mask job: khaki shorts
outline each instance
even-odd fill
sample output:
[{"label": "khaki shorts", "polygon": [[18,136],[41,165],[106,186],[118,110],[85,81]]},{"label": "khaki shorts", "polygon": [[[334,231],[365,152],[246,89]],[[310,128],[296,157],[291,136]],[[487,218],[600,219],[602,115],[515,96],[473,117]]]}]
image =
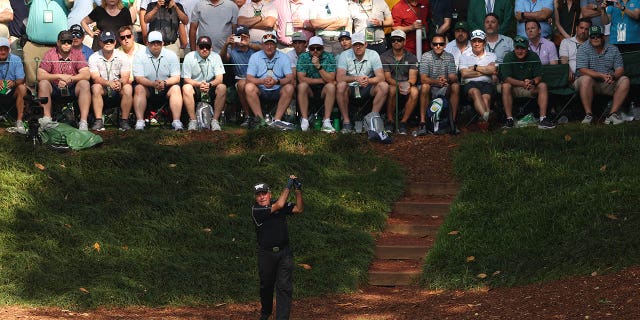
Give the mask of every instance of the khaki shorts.
[{"label": "khaki shorts", "polygon": [[[599,94],[604,95],[613,96],[615,91],[618,86],[619,82],[623,79],[627,78],[626,76],[622,76],[617,80],[614,83],[608,84],[604,82],[596,81],[594,87],[593,85],[593,90],[595,94]],[[576,90],[579,90],[580,86],[579,87],[579,82],[587,76],[582,76],[574,81],[573,85]]]},{"label": "khaki shorts", "polygon": [[[534,96],[531,91],[526,89],[522,87],[512,87],[512,96],[515,98],[533,98]],[[495,86],[498,94],[502,94],[502,84],[499,84]]]},{"label": "khaki shorts", "polygon": [[27,41],[23,49],[24,60],[26,80],[26,84],[29,86],[36,86],[37,68],[38,68],[35,61],[36,58],[39,59],[38,66],[41,61],[45,53],[56,45],[45,45],[34,43],[30,41]]}]

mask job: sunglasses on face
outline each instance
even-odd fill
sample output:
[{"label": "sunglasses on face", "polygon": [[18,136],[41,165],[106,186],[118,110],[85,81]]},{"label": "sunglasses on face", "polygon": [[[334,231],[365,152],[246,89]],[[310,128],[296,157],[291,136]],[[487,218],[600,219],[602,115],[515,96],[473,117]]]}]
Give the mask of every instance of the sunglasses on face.
[{"label": "sunglasses on face", "polygon": [[130,39],[132,38],[132,34],[125,34],[127,35],[122,35],[120,36],[120,40]]},{"label": "sunglasses on face", "polygon": [[63,45],[71,45],[73,42],[73,40],[60,40],[60,43]]},{"label": "sunglasses on face", "polygon": [[443,42],[437,42],[432,43],[433,48],[434,47],[439,47],[437,46],[444,47],[445,45],[445,43]]},{"label": "sunglasses on face", "polygon": [[323,49],[323,47],[321,46],[311,46],[310,48],[309,46],[309,51],[322,51]]},{"label": "sunglasses on face", "polygon": [[78,33],[74,33],[73,32],[72,37],[77,39],[85,37],[83,36],[85,35]]},{"label": "sunglasses on face", "polygon": [[394,43],[401,42],[399,43],[404,42],[404,39],[400,38],[399,38],[391,38],[391,42]]},{"label": "sunglasses on face", "polygon": [[266,34],[261,38],[264,40],[270,39],[274,39],[274,40],[276,39],[274,35],[272,34]]},{"label": "sunglasses on face", "polygon": [[115,42],[115,40],[109,39],[104,41],[103,40],[104,44],[114,44]]},{"label": "sunglasses on face", "polygon": [[153,41],[149,43],[152,45],[162,45],[162,41]]},{"label": "sunglasses on face", "polygon": [[199,45],[199,49],[202,50],[210,50],[211,48],[211,46],[207,45]]},{"label": "sunglasses on face", "polygon": [[599,39],[603,37],[603,35],[599,34],[592,34],[594,35],[590,35],[590,39]]}]

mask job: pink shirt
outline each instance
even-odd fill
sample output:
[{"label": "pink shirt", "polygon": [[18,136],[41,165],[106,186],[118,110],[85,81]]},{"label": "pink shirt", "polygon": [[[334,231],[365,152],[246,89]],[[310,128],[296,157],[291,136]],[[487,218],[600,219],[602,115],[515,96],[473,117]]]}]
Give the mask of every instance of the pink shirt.
[{"label": "pink shirt", "polygon": [[[82,68],[86,68],[89,67],[80,49],[71,49],[70,53],[66,60],[62,58],[55,47],[46,52],[39,67],[51,74],[60,74],[77,75]],[[53,83],[57,83],[57,79],[56,81]]]},{"label": "pink shirt", "polygon": [[[291,37],[286,35],[287,23],[294,21],[302,21],[306,27],[310,27],[309,19],[310,17],[310,9],[313,4],[311,0],[276,0],[275,3],[278,15],[277,22],[277,28],[278,42],[287,46],[291,45],[292,41]],[[314,35],[314,32],[301,28],[293,28],[293,32],[301,32],[305,37],[307,41]]]}]

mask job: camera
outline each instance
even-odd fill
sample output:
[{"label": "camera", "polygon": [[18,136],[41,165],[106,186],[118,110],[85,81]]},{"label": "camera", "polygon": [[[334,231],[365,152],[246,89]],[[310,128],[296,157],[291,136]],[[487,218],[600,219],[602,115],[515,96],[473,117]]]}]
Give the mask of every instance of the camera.
[{"label": "camera", "polygon": [[241,41],[241,37],[239,36],[234,36],[234,42],[236,43],[240,43]]},{"label": "camera", "polygon": [[38,121],[44,114],[44,109],[42,105],[48,103],[48,97],[37,97],[29,92],[24,97],[24,119],[28,122],[27,140],[32,140],[34,144],[41,141],[40,137],[38,133],[40,125]]},{"label": "camera", "polygon": [[606,6],[614,6],[617,1],[606,1]]}]

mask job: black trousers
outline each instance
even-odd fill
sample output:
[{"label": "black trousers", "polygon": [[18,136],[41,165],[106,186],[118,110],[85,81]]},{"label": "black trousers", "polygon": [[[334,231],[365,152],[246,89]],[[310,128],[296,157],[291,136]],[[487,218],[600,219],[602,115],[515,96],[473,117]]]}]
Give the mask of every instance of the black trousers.
[{"label": "black trousers", "polygon": [[273,299],[274,287],[276,294],[276,320],[289,319],[291,307],[293,287],[292,283],[293,263],[293,254],[289,247],[286,247],[277,252],[273,252],[273,250],[258,249],[258,266],[260,281],[261,319],[267,319],[271,314],[273,310]]}]

